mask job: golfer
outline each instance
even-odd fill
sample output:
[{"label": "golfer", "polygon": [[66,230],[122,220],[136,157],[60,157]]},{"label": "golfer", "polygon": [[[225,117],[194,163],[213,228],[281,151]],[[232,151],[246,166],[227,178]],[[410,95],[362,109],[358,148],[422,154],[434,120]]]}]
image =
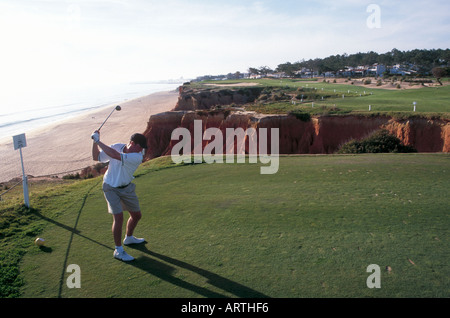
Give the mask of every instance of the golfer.
[{"label": "golfer", "polygon": [[144,149],[147,149],[147,140],[145,136],[137,133],[132,135],[128,144],[124,144],[118,143],[108,146],[100,141],[100,132],[96,131],[90,136],[94,141],[92,151],[92,156],[94,161],[105,162],[109,162],[108,169],[103,178],[103,188],[104,194],[108,207],[108,212],[113,215],[113,221],[112,230],[115,246],[114,257],[123,261],[132,261],[134,258],[126,253],[123,248],[122,243],[123,210],[127,210],[130,215],[126,225],[126,235],[123,241],[124,245],[144,243],[145,239],[133,237],[133,233],[138,223],[142,216],[138,199],[135,190],[135,184],[132,183],[134,173],[143,160]]}]

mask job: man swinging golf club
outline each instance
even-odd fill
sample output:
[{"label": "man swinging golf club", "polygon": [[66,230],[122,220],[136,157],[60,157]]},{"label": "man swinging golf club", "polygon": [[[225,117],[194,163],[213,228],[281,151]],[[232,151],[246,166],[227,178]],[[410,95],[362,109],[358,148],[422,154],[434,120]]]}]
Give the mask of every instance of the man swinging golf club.
[{"label": "man swinging golf club", "polygon": [[144,243],[145,239],[133,237],[133,232],[142,216],[138,199],[135,190],[135,184],[131,183],[134,178],[133,175],[135,171],[142,162],[144,150],[147,148],[147,140],[145,136],[137,133],[132,135],[128,144],[124,144],[118,143],[108,146],[100,141],[100,133],[98,129],[90,136],[94,140],[92,151],[93,161],[109,162],[108,169],[103,178],[103,188],[104,194],[108,207],[108,212],[113,215],[113,220],[112,231],[115,244],[114,257],[123,261],[132,261],[134,258],[126,253],[123,248],[122,243],[123,209],[127,210],[130,216],[126,225],[126,235],[123,241],[124,245]]}]

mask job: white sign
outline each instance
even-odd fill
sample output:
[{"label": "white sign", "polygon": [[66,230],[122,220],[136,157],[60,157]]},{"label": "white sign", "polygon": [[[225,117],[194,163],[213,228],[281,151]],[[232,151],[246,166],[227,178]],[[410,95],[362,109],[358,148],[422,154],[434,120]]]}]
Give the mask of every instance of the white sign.
[{"label": "white sign", "polygon": [[23,185],[23,189],[25,205],[29,208],[30,206],[29,202],[28,185],[27,176],[25,173],[23,162],[22,149],[24,147],[26,147],[26,141],[25,134],[21,134],[19,135],[13,136],[14,149],[16,150],[19,149],[22,168],[23,178],[22,176]]},{"label": "white sign", "polygon": [[25,134],[21,134],[19,135],[13,136],[14,150],[16,150],[27,146],[26,143],[26,139]]}]

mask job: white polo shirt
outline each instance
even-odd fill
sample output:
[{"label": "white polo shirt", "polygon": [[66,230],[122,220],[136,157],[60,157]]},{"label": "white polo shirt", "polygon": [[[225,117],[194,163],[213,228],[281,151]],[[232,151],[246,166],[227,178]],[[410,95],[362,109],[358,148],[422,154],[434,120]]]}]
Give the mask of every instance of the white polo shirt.
[{"label": "white polo shirt", "polygon": [[142,153],[124,153],[123,151],[126,146],[126,144],[117,143],[110,146],[110,147],[119,152],[121,156],[121,160],[117,160],[112,158],[102,151],[101,150],[98,159],[99,161],[104,163],[109,161],[109,166],[107,171],[104,176],[103,181],[112,187],[116,187],[125,186],[132,182],[134,178],[133,174],[142,162],[143,161],[143,157]]}]

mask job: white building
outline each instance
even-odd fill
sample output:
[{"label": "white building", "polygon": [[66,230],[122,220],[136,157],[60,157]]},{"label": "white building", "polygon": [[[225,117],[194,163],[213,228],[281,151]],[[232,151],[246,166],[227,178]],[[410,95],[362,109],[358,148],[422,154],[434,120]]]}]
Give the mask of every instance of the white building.
[{"label": "white building", "polygon": [[382,77],[384,72],[386,71],[386,67],[384,65],[380,64],[374,64],[370,69],[369,67],[368,73],[372,75],[379,76],[381,76]]}]

